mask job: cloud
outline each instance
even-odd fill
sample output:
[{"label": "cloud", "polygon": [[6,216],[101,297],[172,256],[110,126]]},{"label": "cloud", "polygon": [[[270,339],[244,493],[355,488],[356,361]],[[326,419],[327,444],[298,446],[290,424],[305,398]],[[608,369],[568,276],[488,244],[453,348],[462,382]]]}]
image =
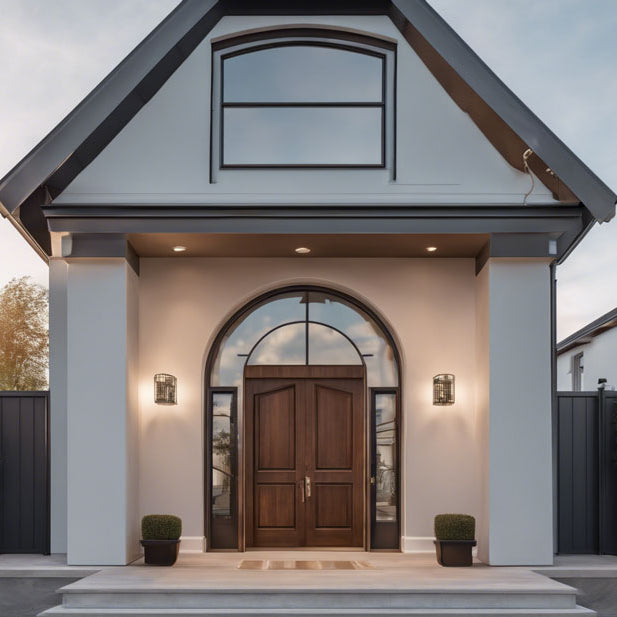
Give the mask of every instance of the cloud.
[{"label": "cloud", "polygon": [[51,2],[43,0],[0,0],[0,57],[2,61],[2,95],[0,99],[0,177],[7,172],[59,122],[178,4],[180,0],[55,0]]}]

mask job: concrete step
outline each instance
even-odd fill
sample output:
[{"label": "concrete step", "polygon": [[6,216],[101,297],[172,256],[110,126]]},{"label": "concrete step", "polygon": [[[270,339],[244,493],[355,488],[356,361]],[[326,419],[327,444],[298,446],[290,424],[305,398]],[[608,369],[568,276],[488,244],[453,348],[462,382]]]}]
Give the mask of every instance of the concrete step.
[{"label": "concrete step", "polygon": [[40,617],[198,617],[290,617],[395,617],[592,617],[596,615],[594,611],[578,606],[568,609],[445,609],[440,608],[428,609],[318,609],[288,609],[284,608],[254,609],[147,609],[93,608],[89,609],[58,606],[41,613]]},{"label": "concrete step", "polygon": [[104,608],[133,609],[234,609],[238,610],[269,609],[296,609],[311,610],[334,609],[361,610],[408,609],[572,609],[576,607],[575,591],[568,587],[540,591],[520,590],[470,591],[441,589],[429,591],[369,589],[359,590],[247,590],[185,590],[179,589],[153,590],[73,590],[69,587],[63,590],[62,604],[65,608],[86,609]]},{"label": "concrete step", "polygon": [[216,617],[402,617],[542,617],[593,616],[595,612],[576,606],[576,589],[523,569],[486,567],[447,569],[430,564],[418,566],[407,556],[370,556],[375,569],[363,571],[301,572],[238,570],[238,556],[229,557],[207,556],[196,562],[167,569],[134,566],[103,571],[60,589],[62,605],[41,614],[47,617],[173,617],[207,616]]}]

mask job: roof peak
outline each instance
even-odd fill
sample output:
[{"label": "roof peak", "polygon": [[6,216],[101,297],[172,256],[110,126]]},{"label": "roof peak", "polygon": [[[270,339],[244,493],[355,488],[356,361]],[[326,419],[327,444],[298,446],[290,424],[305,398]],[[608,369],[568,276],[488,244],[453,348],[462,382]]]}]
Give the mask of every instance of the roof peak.
[{"label": "roof peak", "polygon": [[583,203],[597,221],[609,221],[614,215],[617,196],[536,117],[497,77],[425,0],[327,0],[287,2],[272,0],[257,3],[246,0],[183,0],[82,102],[0,181],[0,210],[13,215],[19,207],[30,214],[20,220],[37,220],[42,229],[28,229],[41,242],[45,240],[45,227],[41,206],[58,196],[80,172],[91,162],[154,95],[222,18],[228,15],[331,15],[336,14],[387,15],[455,102],[468,113],[479,128],[510,164],[524,170],[523,153],[530,148],[533,152],[529,164],[535,175],[561,199],[569,203],[575,200]]}]

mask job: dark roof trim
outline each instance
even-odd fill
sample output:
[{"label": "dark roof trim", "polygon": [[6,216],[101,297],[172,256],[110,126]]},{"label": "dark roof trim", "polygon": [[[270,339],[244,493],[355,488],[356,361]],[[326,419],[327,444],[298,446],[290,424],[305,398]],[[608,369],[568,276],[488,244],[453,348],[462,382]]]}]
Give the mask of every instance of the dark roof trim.
[{"label": "dark roof trim", "polygon": [[563,340],[557,344],[557,353],[561,354],[579,345],[590,342],[592,338],[607,330],[611,329],[617,326],[617,308],[603,315],[597,319]]},{"label": "dark roof trim", "polygon": [[[50,234],[46,232],[46,237],[37,241],[30,233],[23,223],[6,210],[0,202],[0,216],[8,221],[25,240],[38,255],[47,263],[49,262],[49,256],[51,253],[51,246],[49,251],[43,250],[42,246],[44,246],[46,241],[50,241]],[[41,212],[40,207],[38,212]]]},{"label": "dark roof trim", "polygon": [[[254,2],[246,0],[184,0],[92,93],[11,171],[0,182],[0,206],[16,217],[21,218],[18,208],[41,192],[53,199],[93,160],[163,85],[224,15],[255,14],[380,14],[389,15],[452,97],[470,116],[509,161],[516,166],[522,146],[531,147],[538,156],[531,159],[532,168],[561,200],[570,201],[576,195],[599,222],[613,217],[617,198],[492,72],[424,0],[325,0],[285,2],[277,0]],[[30,211],[28,219],[21,221],[33,237],[40,235],[40,215]],[[37,209],[46,202],[38,200],[27,207]],[[558,177],[551,177],[544,168],[548,164]],[[48,242],[43,237],[39,243],[48,252]],[[465,96],[471,101],[470,109],[465,108]]]},{"label": "dark roof trim", "polygon": [[407,208],[369,207],[278,206],[274,207],[158,206],[144,206],[116,205],[112,206],[48,206],[45,210],[50,230],[77,233],[158,233],[162,232],[187,233],[396,233],[519,233],[579,234],[582,228],[586,211],[582,206],[533,208],[474,207],[411,207]]},{"label": "dark roof trim", "polygon": [[[391,0],[399,14],[395,22],[403,34],[413,40],[415,32],[419,33],[453,70],[520,139],[557,175],[601,223],[614,217],[617,195],[604,183],[515,95],[436,12],[423,0]],[[474,118],[473,109],[466,109],[476,124],[490,123],[490,119],[482,118],[487,110],[479,110]],[[536,165],[533,170],[541,176],[546,174],[546,168]],[[523,148],[520,152],[519,167],[522,162]],[[467,104],[474,104],[468,99]],[[446,84],[446,89],[452,94]]]}]

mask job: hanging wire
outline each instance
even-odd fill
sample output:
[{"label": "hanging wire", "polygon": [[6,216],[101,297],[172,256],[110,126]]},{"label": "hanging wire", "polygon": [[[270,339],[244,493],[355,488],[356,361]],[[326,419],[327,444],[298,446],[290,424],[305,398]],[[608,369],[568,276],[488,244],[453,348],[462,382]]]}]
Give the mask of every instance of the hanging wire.
[{"label": "hanging wire", "polygon": [[528,205],[527,200],[532,193],[535,187],[535,180],[532,172],[529,166],[528,159],[534,154],[533,150],[529,148],[523,154],[523,163],[525,172],[529,175],[531,181],[531,185],[529,191],[525,195],[523,199],[523,204],[524,206]]}]

